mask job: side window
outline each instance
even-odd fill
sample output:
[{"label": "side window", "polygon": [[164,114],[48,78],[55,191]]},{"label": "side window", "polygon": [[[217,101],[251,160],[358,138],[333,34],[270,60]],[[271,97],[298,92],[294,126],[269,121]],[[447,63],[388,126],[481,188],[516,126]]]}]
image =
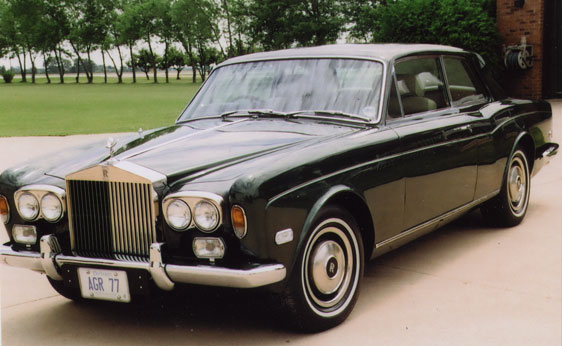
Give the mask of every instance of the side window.
[{"label": "side window", "polygon": [[387,121],[390,120],[403,117],[402,116],[402,111],[400,106],[400,102],[398,97],[397,88],[394,78],[393,77],[387,107]]},{"label": "side window", "polygon": [[397,80],[397,88],[401,101],[405,116],[406,115],[444,108],[448,106],[443,80],[438,63],[439,59],[434,57],[425,57],[405,60],[396,63],[395,68]]},{"label": "side window", "polygon": [[454,106],[460,106],[470,104],[479,103],[487,100],[487,99],[484,87],[473,70],[467,60],[461,58],[445,57],[444,60],[444,65],[446,73],[453,105]]}]

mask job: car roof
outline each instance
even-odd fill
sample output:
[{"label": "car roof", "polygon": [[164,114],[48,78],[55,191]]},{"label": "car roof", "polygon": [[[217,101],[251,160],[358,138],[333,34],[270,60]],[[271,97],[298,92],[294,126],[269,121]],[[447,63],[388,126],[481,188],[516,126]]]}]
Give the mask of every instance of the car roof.
[{"label": "car roof", "polygon": [[387,44],[337,44],[312,47],[288,49],[250,54],[229,59],[218,66],[230,64],[253,61],[292,58],[334,57],[349,58],[353,57],[375,59],[386,61],[390,61],[408,55],[424,53],[467,53],[462,49],[450,46],[427,44]]}]

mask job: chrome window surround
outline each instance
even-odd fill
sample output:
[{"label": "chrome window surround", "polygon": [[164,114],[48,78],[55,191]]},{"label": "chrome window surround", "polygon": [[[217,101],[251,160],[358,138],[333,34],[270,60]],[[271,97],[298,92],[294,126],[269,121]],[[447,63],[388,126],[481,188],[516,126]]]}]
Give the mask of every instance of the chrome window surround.
[{"label": "chrome window surround", "polygon": [[[42,218],[51,223],[55,223],[59,221],[63,218],[66,211],[66,193],[64,189],[55,186],[38,184],[39,185],[29,185],[19,188],[14,194],[14,201],[17,211],[21,217],[18,204],[18,200],[21,195],[25,193],[29,193],[33,195],[37,200],[39,204],[39,211],[38,215],[34,219],[28,220],[24,218],[24,220],[31,222],[36,221]],[[59,200],[61,202],[62,210],[61,216],[56,220],[48,220],[43,217],[41,206],[41,200],[47,193],[53,193]]]},{"label": "chrome window surround", "polygon": [[[389,64],[384,60],[372,57],[358,56],[329,56],[325,55],[311,56],[305,56],[294,55],[296,56],[284,57],[277,57],[263,58],[249,59],[245,61],[226,62],[222,63],[211,71],[211,74],[222,67],[237,64],[271,61],[282,60],[293,60],[306,59],[310,60],[317,59],[337,59],[360,60],[376,62],[382,64],[383,68],[383,74],[381,78],[381,84],[379,94],[379,101],[377,117],[370,122],[353,121],[354,123],[376,125],[380,123],[382,119],[385,92],[387,84],[388,70]],[[190,102],[184,108],[176,120],[176,124],[179,121],[187,109],[203,88],[210,78],[210,74],[204,83],[200,87],[195,94]],[[328,120],[333,118],[326,117]]]},{"label": "chrome window surround", "polygon": [[10,210],[10,208],[7,197],[0,195],[0,199],[3,199],[5,203],[7,208],[7,212],[8,212],[6,220],[5,219],[4,224],[8,224],[10,220],[11,215]]},{"label": "chrome window surround", "polygon": [[[217,230],[222,223],[223,217],[222,208],[223,202],[223,198],[217,194],[201,191],[180,191],[169,195],[164,198],[162,204],[162,211],[167,224],[172,228],[178,231],[184,231],[195,228],[205,233],[211,233]],[[192,212],[192,216],[190,224],[185,228],[181,230],[178,230],[171,226],[167,216],[167,209],[170,203],[177,199],[179,199],[186,203]],[[199,201],[206,201],[211,203],[217,210],[219,219],[216,227],[210,230],[204,230],[198,227],[195,222],[195,207]]]}]

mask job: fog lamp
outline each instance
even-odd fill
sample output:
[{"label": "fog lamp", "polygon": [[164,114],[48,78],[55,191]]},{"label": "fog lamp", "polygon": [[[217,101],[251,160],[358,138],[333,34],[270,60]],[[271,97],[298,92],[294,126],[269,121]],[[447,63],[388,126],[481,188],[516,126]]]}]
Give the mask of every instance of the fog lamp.
[{"label": "fog lamp", "polygon": [[9,207],[8,202],[6,197],[0,195],[0,221],[1,221],[6,224],[9,222],[10,215],[9,211]]},{"label": "fog lamp", "polygon": [[233,228],[236,235],[240,240],[245,236],[247,231],[246,218],[245,212],[241,206],[236,205],[231,208],[231,219]]},{"label": "fog lamp", "polygon": [[208,258],[212,260],[219,259],[224,257],[225,249],[224,241],[220,238],[202,237],[196,237],[193,241],[193,250],[195,254],[198,258]]},{"label": "fog lamp", "polygon": [[37,234],[35,226],[25,225],[14,225],[12,230],[12,234],[14,239],[17,243],[31,245],[35,244],[37,240]]}]

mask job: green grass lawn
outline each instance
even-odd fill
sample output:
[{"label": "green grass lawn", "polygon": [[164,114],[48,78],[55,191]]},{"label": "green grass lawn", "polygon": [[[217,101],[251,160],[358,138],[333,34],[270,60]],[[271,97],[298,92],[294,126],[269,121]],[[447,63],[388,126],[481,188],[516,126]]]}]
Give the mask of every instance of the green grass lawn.
[{"label": "green grass lawn", "polygon": [[58,84],[58,76],[51,76],[53,84],[48,85],[45,78],[38,78],[36,84],[26,83],[21,83],[17,80],[7,85],[0,80],[0,137],[14,136],[64,135],[138,131],[139,128],[148,129],[172,124],[199,88],[200,83],[192,84],[191,78],[183,77],[180,81],[175,80],[175,74],[171,75],[169,84],[164,83],[165,79],[159,77],[159,85],[146,80],[143,74],[137,76],[137,84],[132,84],[132,79],[124,79],[124,84],[116,84],[116,78],[110,78],[107,84],[103,84],[103,77],[94,77],[94,84],[86,84],[86,79],[82,75],[80,84],[76,84],[73,75],[65,79],[65,84]]}]

